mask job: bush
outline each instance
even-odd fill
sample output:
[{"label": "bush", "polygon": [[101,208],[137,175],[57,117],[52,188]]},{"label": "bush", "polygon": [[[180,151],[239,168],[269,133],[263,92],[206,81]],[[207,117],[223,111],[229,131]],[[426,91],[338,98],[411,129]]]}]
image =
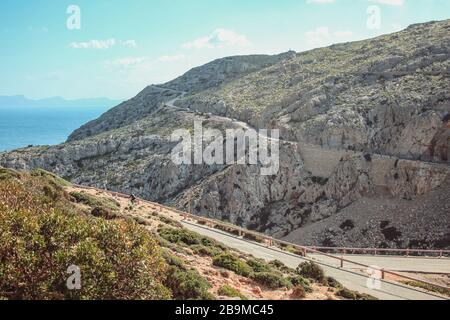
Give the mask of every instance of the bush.
[{"label": "bush", "polygon": [[211,286],[208,281],[204,278],[194,269],[188,270],[183,269],[176,266],[170,266],[165,285],[171,289],[174,299],[181,300],[214,300],[213,296],[207,291],[211,288]]},{"label": "bush", "polygon": [[444,288],[433,286],[432,284],[428,284],[416,281],[401,281],[401,283],[403,283],[409,286],[410,286],[423,289],[430,292],[434,292],[450,297],[450,292]]},{"label": "bush", "polygon": [[243,238],[248,240],[260,243],[262,243],[264,242],[264,238],[260,236],[253,234],[249,233],[245,233],[247,234],[244,234]]},{"label": "bush", "polygon": [[219,254],[226,250],[226,247],[214,240],[200,235],[194,232],[181,228],[176,229],[164,227],[158,230],[159,235],[164,239],[174,244],[178,243],[182,243],[189,246],[196,253],[208,256],[214,256]]},{"label": "bush", "polygon": [[297,273],[307,278],[315,280],[318,282],[322,282],[325,280],[325,276],[323,271],[322,268],[315,263],[313,262],[304,262],[298,266],[297,269]]},{"label": "bush", "polygon": [[[119,217],[119,215],[104,208],[100,207],[96,207],[91,211],[91,215],[92,215],[95,217],[102,218],[107,220],[111,220],[115,219]],[[140,223],[137,221],[136,221],[136,222]]]},{"label": "bush", "polygon": [[163,253],[163,257],[166,261],[169,266],[174,266],[179,268],[185,270],[184,263],[184,261],[180,258],[171,253],[169,250],[165,249],[164,249]]},{"label": "bush", "polygon": [[190,247],[193,251],[194,253],[202,256],[206,256],[213,257],[218,255],[222,253],[222,250],[216,247],[210,247],[202,245],[194,245]]},{"label": "bush", "polygon": [[213,258],[213,265],[219,267],[221,267],[234,272],[239,275],[241,275],[247,277],[252,273],[252,270],[249,265],[238,257],[230,253],[223,253]]},{"label": "bush", "polygon": [[271,272],[272,270],[272,268],[266,263],[265,262],[258,259],[250,258],[247,262],[248,265],[252,268],[254,272]]},{"label": "bush", "polygon": [[248,300],[248,298],[237,290],[227,285],[224,285],[218,289],[218,295],[232,298],[237,297],[241,299],[242,300]]},{"label": "bush", "polygon": [[326,279],[326,283],[329,287],[334,288],[336,288],[339,289],[344,287],[335,279],[331,277],[327,277]]},{"label": "bush", "polygon": [[[35,212],[26,210],[13,211],[0,207],[0,255],[1,259],[0,270],[0,292],[7,293],[2,297],[10,299],[169,299],[171,294],[162,284],[165,275],[166,265],[160,254],[159,248],[147,231],[142,229],[134,223],[122,220],[113,222],[70,214],[64,214],[58,210],[50,209],[45,212]],[[76,265],[81,269],[82,283],[81,290],[69,291],[65,285],[69,276],[66,272],[70,265]]]},{"label": "bush", "polygon": [[164,223],[168,225],[170,225],[177,228],[183,228],[183,227],[181,223],[170,218],[163,216],[159,216],[159,220]]},{"label": "bush", "polygon": [[304,289],[305,288],[298,286],[300,287],[294,287],[293,291],[291,295],[291,298],[294,299],[302,299],[306,297],[306,293]]},{"label": "bush", "polygon": [[251,278],[258,283],[270,289],[277,289],[286,287],[287,288],[291,287],[291,283],[286,279],[284,278],[282,274],[275,272],[257,272],[259,273],[254,273]]},{"label": "bush", "polygon": [[5,180],[11,179],[14,178],[18,179],[20,178],[20,174],[16,171],[15,170],[7,169],[0,167],[0,181]]},{"label": "bush", "polygon": [[120,204],[118,203],[113,199],[96,197],[88,194],[84,192],[71,192],[70,195],[75,199],[77,203],[81,203],[91,207],[92,208],[100,208],[104,210],[112,213],[117,212],[120,208]]},{"label": "bush", "polygon": [[296,287],[301,287],[305,290],[304,291],[309,293],[313,291],[311,287],[310,281],[300,276],[292,276],[294,277],[289,277],[288,279],[293,286]]},{"label": "bush", "polygon": [[349,300],[375,300],[375,298],[371,296],[366,294],[362,294],[358,292],[350,290],[346,288],[341,288],[336,294],[336,295]]},{"label": "bush", "polygon": [[269,265],[270,266],[284,273],[288,273],[292,271],[290,270],[293,270],[288,267],[282,262],[278,260],[274,260],[270,262]]},{"label": "bush", "polygon": [[357,296],[356,296],[355,292],[352,291],[348,289],[344,288],[340,290],[336,293],[336,295],[346,299],[352,300],[356,300]]},{"label": "bush", "polygon": [[285,250],[289,252],[300,256],[304,256],[304,252],[301,250],[295,247],[289,245],[284,248],[284,250]]},{"label": "bush", "polygon": [[60,186],[71,186],[71,183],[49,172],[42,169],[36,169],[31,172],[31,176],[35,177],[39,177],[44,178],[48,181],[50,181]]},{"label": "bush", "polygon": [[187,245],[195,245],[200,244],[201,240],[201,237],[197,234],[193,232],[189,231],[185,229],[163,228],[157,230],[161,237],[173,243],[177,243],[181,242]]},{"label": "bush", "polygon": [[353,221],[349,219],[345,221],[340,225],[340,229],[344,231],[349,231],[354,229],[355,227],[355,225]]}]

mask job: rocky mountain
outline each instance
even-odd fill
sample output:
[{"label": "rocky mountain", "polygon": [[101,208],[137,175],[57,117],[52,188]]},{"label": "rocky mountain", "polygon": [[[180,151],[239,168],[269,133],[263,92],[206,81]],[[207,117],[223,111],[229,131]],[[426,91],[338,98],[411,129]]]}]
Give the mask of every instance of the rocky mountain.
[{"label": "rocky mountain", "polygon": [[[395,206],[386,206],[385,210],[399,214],[389,218],[390,228],[405,222],[422,227],[423,233],[404,230],[401,238],[367,237],[366,246],[393,246],[449,247],[450,213],[447,206],[420,207],[420,199],[440,190],[448,197],[450,137],[450,20],[410,26],[404,31],[359,42],[341,44],[300,53],[289,52],[276,56],[252,56],[224,58],[194,69],[169,83],[148,87],[135,97],[75,131],[66,143],[58,146],[28,148],[0,155],[0,165],[17,169],[44,168],[73,182],[138,195],[151,200],[167,203],[203,215],[220,219],[277,236],[306,242],[297,235],[316,225],[315,233],[323,236],[307,238],[308,242],[319,244],[327,243],[329,222],[350,209],[353,221],[363,224],[385,209],[375,208],[381,202],[407,201],[406,209],[395,211]],[[280,129],[280,170],[273,176],[260,175],[261,165],[175,165],[171,160],[171,152],[176,144],[169,138],[175,129],[192,130],[195,121],[202,121],[204,127],[224,130],[230,128],[249,128]],[[341,242],[358,245],[359,237],[339,234]],[[427,221],[425,212],[432,209],[438,220]],[[440,230],[424,234],[437,223]]]}]

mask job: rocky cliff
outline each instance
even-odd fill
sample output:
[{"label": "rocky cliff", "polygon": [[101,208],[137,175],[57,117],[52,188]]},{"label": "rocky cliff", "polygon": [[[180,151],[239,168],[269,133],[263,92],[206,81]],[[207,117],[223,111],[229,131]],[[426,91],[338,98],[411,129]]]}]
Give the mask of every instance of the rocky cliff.
[{"label": "rocky cliff", "polygon": [[[363,199],[381,199],[385,201],[407,201],[420,212],[418,198],[445,188],[449,174],[450,130],[450,20],[412,26],[401,32],[355,43],[341,44],[297,54],[290,52],[275,56],[244,56],[221,59],[194,69],[166,84],[148,87],[135,97],[75,131],[66,143],[58,146],[23,149],[0,155],[0,165],[17,169],[44,168],[74,182],[138,195],[151,200],[163,202],[203,215],[225,220],[280,237],[299,234],[303,229],[334,218]],[[202,121],[204,127],[224,130],[230,128],[276,128],[281,130],[280,157],[280,170],[273,176],[260,175],[261,165],[175,165],[171,160],[171,153],[176,144],[169,137],[176,128],[192,131],[195,121]],[[445,240],[445,231],[435,233],[433,239],[414,234],[414,240],[422,246],[432,246],[436,241]],[[437,215],[448,219],[450,214],[446,206],[435,209]],[[380,239],[373,236],[367,245],[381,245]],[[363,222],[367,212],[362,209],[356,212]],[[409,219],[419,226],[420,213]],[[311,240],[317,244],[324,241],[324,237]],[[424,230],[429,230],[426,219],[422,223]],[[406,245],[389,241],[388,246]],[[305,240],[293,235],[292,239]]]}]

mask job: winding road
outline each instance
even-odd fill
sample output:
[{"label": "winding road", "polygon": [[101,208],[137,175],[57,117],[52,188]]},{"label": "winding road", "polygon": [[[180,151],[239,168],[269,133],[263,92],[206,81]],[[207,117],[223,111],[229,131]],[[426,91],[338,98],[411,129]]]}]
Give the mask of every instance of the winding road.
[{"label": "winding road", "polygon": [[[292,268],[296,268],[301,262],[312,260],[319,264],[324,270],[327,276],[333,277],[349,289],[368,294],[383,300],[447,300],[445,297],[407,286],[394,282],[384,280],[380,280],[379,285],[374,288],[367,283],[371,283],[368,275],[357,268],[350,266],[345,266],[341,269],[338,261],[329,257],[318,255],[309,255],[307,259],[272,247],[269,247],[234,236],[227,233],[189,222],[183,221],[182,223],[187,229],[212,238],[224,243],[226,245],[240,251],[269,261],[277,259]],[[445,273],[450,274],[450,259],[446,258],[439,259],[421,258],[414,258],[383,256],[371,257],[373,256],[344,256],[344,258],[365,264],[372,265],[394,271],[403,271],[439,273]],[[166,88],[152,86],[155,88],[179,93],[181,95],[164,103],[167,107],[178,108],[175,104],[178,100],[184,97],[188,93]],[[247,123],[241,122],[235,122],[241,125],[245,129],[252,129]],[[279,140],[280,142],[299,145],[299,142]],[[263,136],[269,140],[275,140],[269,137]]]}]

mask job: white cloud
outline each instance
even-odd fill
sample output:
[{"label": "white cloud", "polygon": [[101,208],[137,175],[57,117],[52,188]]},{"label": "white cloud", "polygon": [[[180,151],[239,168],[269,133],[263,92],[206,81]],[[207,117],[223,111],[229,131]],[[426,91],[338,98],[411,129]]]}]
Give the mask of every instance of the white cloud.
[{"label": "white cloud", "polygon": [[395,6],[403,6],[404,2],[404,0],[369,0],[369,2],[371,2],[375,3],[388,5]]},{"label": "white cloud", "polygon": [[185,58],[185,56],[181,54],[176,55],[164,55],[156,59],[152,59],[148,57],[127,57],[104,61],[105,66],[110,67],[124,69],[137,69],[148,70],[152,68],[156,63],[160,63],[173,62],[181,60]]},{"label": "white cloud", "polygon": [[101,40],[92,40],[84,42],[73,42],[69,44],[69,47],[75,49],[108,49],[116,45],[119,45],[131,48],[133,48],[137,47],[137,42],[134,40],[117,41],[116,39],[112,38],[111,39]]},{"label": "white cloud", "polygon": [[202,37],[190,42],[183,44],[182,47],[188,49],[217,48],[222,48],[227,46],[242,47],[248,47],[252,45],[245,35],[241,35],[234,32],[230,30],[220,28],[215,30],[212,34]]},{"label": "white cloud", "polygon": [[346,31],[336,31],[332,32],[328,27],[324,26],[316,28],[315,30],[306,32],[306,37],[308,49],[322,47],[336,43],[342,42],[351,41],[353,36],[353,32],[345,30]]},{"label": "white cloud", "polygon": [[121,44],[124,46],[132,48],[136,48],[137,47],[137,43],[136,40],[124,40],[126,41],[121,41]]},{"label": "white cloud", "polygon": [[92,40],[84,42],[73,42],[69,45],[71,48],[78,49],[107,49],[117,44],[115,39],[108,39],[106,40]]},{"label": "white cloud", "polygon": [[148,60],[148,58],[144,57],[124,57],[126,58],[122,58],[111,60],[109,60],[105,61],[105,64],[109,66],[113,66],[128,67],[134,66],[142,63]]}]

